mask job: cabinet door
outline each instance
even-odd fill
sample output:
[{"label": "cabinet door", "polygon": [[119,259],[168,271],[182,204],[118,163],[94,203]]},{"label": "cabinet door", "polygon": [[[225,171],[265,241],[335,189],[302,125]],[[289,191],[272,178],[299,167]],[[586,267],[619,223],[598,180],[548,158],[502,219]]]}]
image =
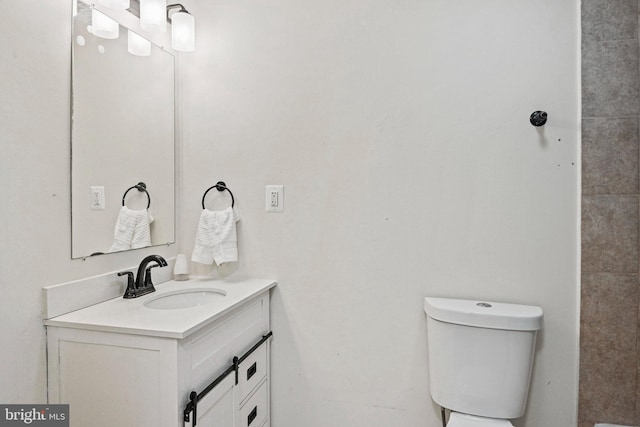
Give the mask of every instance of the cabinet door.
[{"label": "cabinet door", "polygon": [[139,426],[174,427],[181,424],[182,414],[179,404],[177,383],[176,359],[175,340],[162,338],[80,330],[66,328],[48,327],[48,397],[50,403],[64,403],[69,404],[73,414],[70,418],[70,427],[114,427]]},{"label": "cabinet door", "polygon": [[[234,419],[234,390],[235,380],[234,375],[227,375],[227,377],[215,387],[204,397],[197,403],[197,416],[196,427],[233,427]],[[190,421],[184,424],[185,427],[192,427],[194,422]]]}]

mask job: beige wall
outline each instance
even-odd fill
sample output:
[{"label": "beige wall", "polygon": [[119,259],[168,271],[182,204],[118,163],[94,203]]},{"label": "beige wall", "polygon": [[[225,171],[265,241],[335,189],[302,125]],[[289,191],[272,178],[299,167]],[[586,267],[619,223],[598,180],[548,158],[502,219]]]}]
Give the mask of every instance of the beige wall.
[{"label": "beige wall", "polygon": [[[197,52],[183,57],[184,189],[182,208],[184,250],[191,251],[203,191],[221,178],[233,190],[240,213],[240,264],[219,273],[233,277],[268,276],[279,280],[272,307],[273,347],[272,423],[280,427],[373,426],[437,426],[439,412],[429,399],[423,296],[431,295],[489,299],[542,305],[545,311],[545,328],[540,338],[528,412],[516,425],[573,427],[577,424],[579,155],[579,10],[577,1],[516,2],[503,0],[449,2],[444,0],[391,2],[351,0],[250,2],[241,0],[223,0],[214,2],[192,2],[189,8],[198,20]],[[285,185],[285,213],[264,212],[264,185]],[[528,117],[537,108],[550,112],[549,124],[539,131],[529,124]]]}]

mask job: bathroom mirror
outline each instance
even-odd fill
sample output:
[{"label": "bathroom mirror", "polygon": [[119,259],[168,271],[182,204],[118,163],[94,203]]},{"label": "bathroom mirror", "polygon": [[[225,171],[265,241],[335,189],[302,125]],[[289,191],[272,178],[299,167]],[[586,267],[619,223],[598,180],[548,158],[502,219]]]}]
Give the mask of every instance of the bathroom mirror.
[{"label": "bathroom mirror", "polygon": [[[137,18],[126,11],[113,11],[102,9],[103,15],[121,23],[111,27],[110,38],[98,37],[102,28],[91,6],[80,0],[74,9],[72,43],[71,187],[72,259],[148,246],[164,245],[175,242],[174,112],[175,96],[175,58],[173,54],[144,38],[134,38],[142,32],[133,32]],[[121,213],[125,193],[127,222],[120,221],[120,230],[116,233],[116,224]],[[144,56],[129,53],[132,38],[141,45]],[[141,238],[146,222],[140,220],[143,216],[152,221],[147,229],[151,239]],[[130,16],[134,24],[126,27],[120,18]],[[114,235],[122,240],[123,236],[134,241],[114,244]],[[140,187],[127,190],[141,182],[146,185],[146,192]],[[148,204],[149,217],[144,215]]]}]

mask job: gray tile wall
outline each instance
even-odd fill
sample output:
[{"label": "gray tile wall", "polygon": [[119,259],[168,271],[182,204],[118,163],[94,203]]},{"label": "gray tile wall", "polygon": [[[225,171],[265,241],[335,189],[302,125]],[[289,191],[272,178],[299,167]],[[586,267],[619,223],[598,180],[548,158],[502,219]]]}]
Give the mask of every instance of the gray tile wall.
[{"label": "gray tile wall", "polygon": [[579,427],[592,427],[597,422],[640,426],[640,411],[638,339],[639,327],[638,309],[639,299],[639,149],[640,79],[638,29],[639,0],[582,0],[582,257],[579,413]]}]

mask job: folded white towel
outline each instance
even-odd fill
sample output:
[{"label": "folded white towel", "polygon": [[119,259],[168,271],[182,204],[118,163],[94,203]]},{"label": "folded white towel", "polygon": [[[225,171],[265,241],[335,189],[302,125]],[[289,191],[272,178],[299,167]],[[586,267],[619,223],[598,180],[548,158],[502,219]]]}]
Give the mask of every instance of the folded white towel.
[{"label": "folded white towel", "polygon": [[146,210],[132,210],[123,205],[119,212],[114,231],[114,241],[109,252],[114,252],[131,249],[146,247],[151,245],[151,238],[150,225],[154,219]]},{"label": "folded white towel", "polygon": [[236,262],[238,258],[236,224],[238,217],[232,207],[219,211],[212,211],[205,209],[202,211],[198,225],[194,247],[192,255],[192,261],[204,264],[213,264],[214,260],[217,266],[227,262]]}]

